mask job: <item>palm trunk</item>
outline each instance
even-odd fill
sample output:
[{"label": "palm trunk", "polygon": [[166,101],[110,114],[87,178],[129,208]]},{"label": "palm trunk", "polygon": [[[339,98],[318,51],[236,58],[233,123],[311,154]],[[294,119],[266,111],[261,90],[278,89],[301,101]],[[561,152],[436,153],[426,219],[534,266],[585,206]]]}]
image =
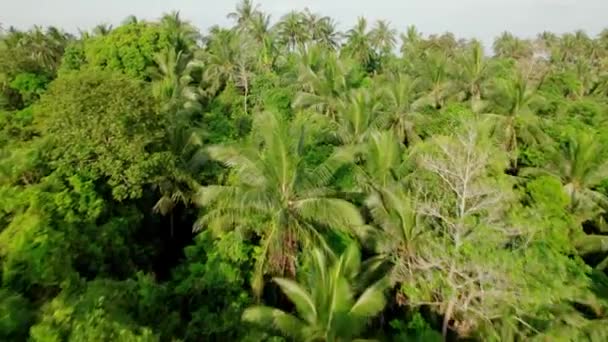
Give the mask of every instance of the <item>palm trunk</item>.
[{"label": "palm trunk", "polygon": [[246,116],[248,113],[248,82],[249,81],[245,80],[244,85],[244,102],[244,109]]},{"label": "palm trunk", "polygon": [[454,297],[452,297],[448,303],[444,317],[442,325],[442,332],[443,340],[447,342],[447,336],[449,324],[456,301]]}]

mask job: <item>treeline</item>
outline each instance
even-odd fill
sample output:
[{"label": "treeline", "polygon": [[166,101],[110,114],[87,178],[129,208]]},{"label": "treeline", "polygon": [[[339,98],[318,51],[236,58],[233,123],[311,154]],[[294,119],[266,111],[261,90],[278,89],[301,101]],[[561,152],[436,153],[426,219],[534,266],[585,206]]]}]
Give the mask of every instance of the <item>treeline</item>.
[{"label": "treeline", "polygon": [[333,19],[309,11],[288,13],[271,25],[270,17],[248,0],[244,0],[229,17],[235,22],[231,28],[214,27],[204,34],[174,11],[153,22],[130,17],[117,27],[103,25],[74,36],[57,28],[5,29],[0,36],[0,341],[350,341],[360,339],[387,341],[477,340],[482,341],[607,341],[608,329],[608,30],[593,38],[581,31],[559,35],[546,32],[529,41],[504,33],[495,40],[491,57],[477,40],[458,39],[451,34],[423,35],[413,27],[400,34],[384,21],[369,23],[361,17],[348,32],[339,32]]}]

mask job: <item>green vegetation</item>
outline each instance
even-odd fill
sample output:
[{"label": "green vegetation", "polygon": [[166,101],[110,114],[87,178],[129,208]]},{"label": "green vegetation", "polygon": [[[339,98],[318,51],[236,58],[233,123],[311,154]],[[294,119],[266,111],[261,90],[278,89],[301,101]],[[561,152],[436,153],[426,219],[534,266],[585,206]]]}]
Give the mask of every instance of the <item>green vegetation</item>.
[{"label": "green vegetation", "polygon": [[339,33],[333,20],[310,11],[288,13],[271,25],[270,18],[249,0],[244,0],[229,17],[235,24],[230,28],[214,27],[204,35],[174,12],[153,23],[130,17],[117,27],[101,25],[76,37],[53,27],[0,31],[0,340],[5,341],[442,341],[608,341],[608,128],[608,30],[594,38],[580,31],[559,36],[546,32],[529,41],[505,33],[496,39],[490,56],[478,41],[458,39],[451,34],[425,36],[412,27],[399,36],[387,21],[369,23],[362,17],[351,30]]}]

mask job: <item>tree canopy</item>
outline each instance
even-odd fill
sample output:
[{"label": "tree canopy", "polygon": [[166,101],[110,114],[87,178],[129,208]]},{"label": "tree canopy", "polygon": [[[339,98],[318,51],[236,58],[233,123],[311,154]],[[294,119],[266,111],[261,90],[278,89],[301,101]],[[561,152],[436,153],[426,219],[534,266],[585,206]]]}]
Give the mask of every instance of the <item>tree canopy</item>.
[{"label": "tree canopy", "polygon": [[428,35],[411,26],[401,34],[388,21],[359,18],[352,28],[340,33],[334,20],[309,8],[272,18],[256,2],[244,0],[227,16],[231,24],[202,32],[175,11],[150,21],[131,16],[115,27],[102,23],[75,36],[55,27],[0,30],[0,339],[4,341],[424,341],[608,341],[608,129],[608,29],[595,38],[582,31],[560,34],[545,32],[530,40],[504,32],[487,48],[476,39],[461,39],[450,33]]}]

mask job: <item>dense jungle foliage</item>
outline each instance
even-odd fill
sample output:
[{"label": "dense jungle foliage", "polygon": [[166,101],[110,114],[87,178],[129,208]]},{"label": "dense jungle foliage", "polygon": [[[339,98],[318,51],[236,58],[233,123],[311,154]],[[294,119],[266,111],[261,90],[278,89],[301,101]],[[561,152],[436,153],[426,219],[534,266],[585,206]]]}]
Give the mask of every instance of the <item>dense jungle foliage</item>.
[{"label": "dense jungle foliage", "polygon": [[130,17],[117,27],[102,25],[76,36],[52,27],[22,31],[4,26],[0,41],[0,341],[457,341],[608,341],[608,30],[593,38],[581,31],[559,35],[546,32],[525,40],[504,32],[487,50],[476,40],[458,39],[451,34],[423,35],[413,27],[400,34],[384,21],[369,23],[362,17],[348,32],[339,32],[333,19],[308,11],[288,13],[275,22],[249,0],[244,0],[229,17],[235,22],[232,28],[214,27],[205,35],[174,11],[153,22]]}]

